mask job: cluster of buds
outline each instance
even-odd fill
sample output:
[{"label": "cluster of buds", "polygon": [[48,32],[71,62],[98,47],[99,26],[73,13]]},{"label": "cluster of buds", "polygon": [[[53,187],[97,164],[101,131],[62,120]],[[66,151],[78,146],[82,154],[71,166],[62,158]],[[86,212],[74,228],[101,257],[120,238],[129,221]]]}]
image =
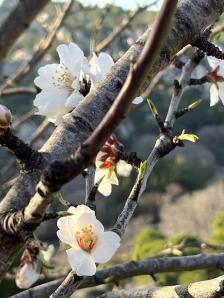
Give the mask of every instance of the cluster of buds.
[{"label": "cluster of buds", "polygon": [[11,126],[12,120],[12,115],[10,110],[5,106],[0,104],[0,130],[3,131],[7,129]]},{"label": "cluster of buds", "polygon": [[123,146],[113,134],[107,141],[97,155],[95,165],[96,163],[95,183],[99,183],[98,191],[105,196],[110,195],[112,190],[112,185],[118,185],[119,183],[117,178],[116,173],[121,176],[128,177],[132,169],[132,166],[128,164],[123,160],[121,160],[121,154],[123,151]]}]

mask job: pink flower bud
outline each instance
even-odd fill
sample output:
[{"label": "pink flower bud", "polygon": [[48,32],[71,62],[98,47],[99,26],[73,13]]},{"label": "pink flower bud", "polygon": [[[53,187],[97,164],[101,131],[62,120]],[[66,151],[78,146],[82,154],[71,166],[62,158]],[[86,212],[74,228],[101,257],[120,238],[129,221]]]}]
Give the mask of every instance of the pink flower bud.
[{"label": "pink flower bud", "polygon": [[20,264],[17,270],[16,275],[15,281],[18,288],[23,289],[29,288],[30,287],[38,280],[40,273],[40,267],[36,258],[36,256],[30,254],[29,250],[25,250],[20,260]]},{"label": "pink flower bud", "polygon": [[0,104],[0,127],[1,131],[2,129],[4,130],[10,127],[12,122],[12,115],[10,110],[5,106]]}]

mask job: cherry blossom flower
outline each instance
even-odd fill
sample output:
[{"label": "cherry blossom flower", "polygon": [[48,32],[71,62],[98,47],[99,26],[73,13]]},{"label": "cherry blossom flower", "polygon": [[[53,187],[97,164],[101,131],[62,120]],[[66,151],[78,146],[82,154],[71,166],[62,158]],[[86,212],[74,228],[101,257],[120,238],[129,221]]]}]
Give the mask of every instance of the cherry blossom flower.
[{"label": "cherry blossom flower", "polygon": [[[37,94],[34,100],[34,104],[38,109],[37,114],[46,116],[50,122],[54,122],[57,126],[62,120],[63,116],[71,112],[96,84],[98,82],[105,76],[114,64],[112,57],[108,54],[103,52],[98,56],[94,53],[92,54],[92,58],[88,61],[83,52],[74,42],[67,45],[63,44],[58,46],[57,50],[60,60],[60,64],[49,64],[39,68],[38,73],[38,77],[36,77],[34,81],[35,85],[41,89],[41,92]],[[143,101],[142,97],[136,97],[132,103],[138,104]]]},{"label": "cherry blossom flower", "polygon": [[60,218],[57,223],[58,228],[57,235],[60,240],[70,247],[66,250],[68,261],[73,271],[79,276],[90,276],[95,274],[96,270],[96,263],[104,263],[110,260],[120,245],[120,237],[115,233],[111,231],[104,231],[104,228],[100,221],[96,220],[95,212],[85,205],[80,205],[76,207],[70,207],[68,211],[71,215]]},{"label": "cherry blossom flower", "polygon": [[43,90],[35,97],[34,104],[38,109],[38,114],[47,116],[49,121],[57,124],[61,121],[63,116],[75,108],[84,96],[80,92],[80,81],[83,75],[83,70],[88,69],[87,62],[83,52],[75,43],[71,43],[68,45],[62,44],[57,47],[57,51],[60,58],[60,64],[49,64],[40,68],[38,71],[39,76],[34,80],[34,84]]},{"label": "cherry blossom flower", "polygon": [[210,89],[210,106],[214,106],[215,105],[219,102],[220,98],[222,102],[224,105],[224,60],[221,60],[214,57],[209,57],[211,56],[207,57],[208,62],[212,69],[213,70],[209,73],[209,77],[212,82]]},{"label": "cherry blossom flower", "polygon": [[20,265],[16,273],[16,276],[15,281],[18,288],[23,289],[29,288],[32,285],[38,280],[40,273],[40,267],[36,257],[34,257],[26,250],[25,250],[22,256],[20,261]]},{"label": "cherry blossom flower", "polygon": [[123,149],[123,146],[114,135],[110,137],[101,150],[97,155],[95,164],[96,166],[95,179],[95,183],[99,183],[98,191],[105,196],[110,196],[112,189],[112,185],[119,185],[119,182],[116,173],[121,176],[128,177],[132,169],[132,166],[128,164],[123,160],[120,159],[120,154]]},{"label": "cherry blossom flower", "polygon": [[0,130],[5,130],[11,126],[12,120],[12,115],[10,110],[5,106],[0,104]]}]

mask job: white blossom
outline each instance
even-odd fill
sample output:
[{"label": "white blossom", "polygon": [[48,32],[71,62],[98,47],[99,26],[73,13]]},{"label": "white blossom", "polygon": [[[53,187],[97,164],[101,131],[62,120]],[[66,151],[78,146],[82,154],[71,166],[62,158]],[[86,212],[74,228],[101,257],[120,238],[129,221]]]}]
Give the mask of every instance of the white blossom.
[{"label": "white blossom", "polygon": [[[112,57],[108,53],[102,52],[97,56],[94,52],[92,56],[89,61],[88,61],[83,52],[74,42],[67,45],[63,44],[58,46],[57,50],[60,60],[60,64],[49,64],[39,68],[38,72],[38,76],[34,81],[35,85],[41,89],[41,92],[37,94],[34,100],[34,106],[36,106],[38,110],[37,114],[42,115],[47,117],[49,121],[58,124],[62,121],[64,115],[65,115],[73,110],[90,90],[106,75],[114,64]],[[133,103],[137,104],[143,101],[142,97],[139,96],[134,99]],[[82,87],[84,79],[88,86],[86,91],[82,93]]]},{"label": "white blossom", "polygon": [[120,237],[115,233],[111,231],[104,231],[104,228],[100,221],[96,220],[95,212],[85,205],[80,205],[77,207],[70,207],[67,211],[73,215],[71,215],[60,218],[57,223],[58,229],[57,234],[60,240],[70,247],[66,250],[68,261],[73,271],[79,276],[90,276],[95,274],[96,270],[96,263],[104,263],[109,261],[112,257],[120,245]]},{"label": "white blossom", "polygon": [[221,100],[224,105],[224,60],[221,60],[214,57],[209,57],[211,56],[207,57],[208,62],[212,69],[212,72],[210,72],[210,76],[213,80],[214,81],[211,85],[210,90],[210,106],[213,106],[218,103],[221,98]]},{"label": "white blossom", "polygon": [[123,160],[119,160],[117,164],[116,165],[116,170],[118,175],[125,177],[129,177],[132,170],[132,166]]},{"label": "white blossom", "polygon": [[63,116],[75,108],[84,96],[79,92],[80,88],[80,80],[83,74],[82,71],[86,69],[86,59],[82,50],[74,43],[70,43],[69,45],[62,44],[57,47],[57,51],[60,58],[60,64],[49,64],[40,68],[38,71],[38,77],[34,80],[34,84],[43,90],[35,97],[34,104],[38,109],[38,114],[47,116],[48,120],[57,124],[62,120]]},{"label": "white blossom", "polygon": [[109,196],[111,194],[112,190],[112,185],[119,185],[119,182],[116,173],[117,171],[117,174],[124,177],[128,177],[129,176],[132,169],[132,166],[122,160],[120,160],[116,163],[115,163],[109,159],[103,162],[101,162],[96,159],[95,183],[99,183],[98,190],[99,192],[105,196]]},{"label": "white blossom", "polygon": [[10,126],[12,122],[12,115],[10,110],[5,106],[0,104],[0,129],[4,129],[4,130],[10,127]]}]

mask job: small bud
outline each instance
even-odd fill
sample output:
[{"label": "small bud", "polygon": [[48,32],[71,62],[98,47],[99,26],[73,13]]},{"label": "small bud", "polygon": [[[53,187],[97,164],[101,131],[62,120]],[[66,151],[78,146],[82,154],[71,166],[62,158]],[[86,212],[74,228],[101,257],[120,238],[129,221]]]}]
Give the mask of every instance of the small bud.
[{"label": "small bud", "polygon": [[30,254],[28,250],[25,250],[20,260],[20,265],[16,273],[16,276],[15,281],[18,288],[23,289],[29,288],[32,285],[38,280],[40,273],[40,267],[36,258]]},{"label": "small bud", "polygon": [[4,130],[10,127],[12,122],[12,115],[10,110],[5,106],[0,104],[0,129],[3,130]]}]

